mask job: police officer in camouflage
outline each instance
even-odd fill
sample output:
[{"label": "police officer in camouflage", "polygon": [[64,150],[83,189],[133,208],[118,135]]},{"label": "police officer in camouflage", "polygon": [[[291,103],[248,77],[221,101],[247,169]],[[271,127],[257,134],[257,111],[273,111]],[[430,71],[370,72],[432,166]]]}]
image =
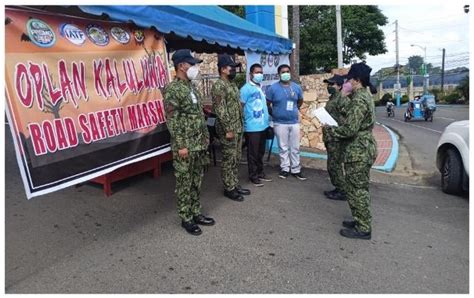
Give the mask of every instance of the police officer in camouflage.
[{"label": "police officer in camouflage", "polygon": [[164,94],[164,103],[167,121],[167,126],[171,136],[171,147],[173,155],[173,166],[175,170],[177,203],[178,214],[182,220],[182,226],[189,234],[198,235],[203,233],[198,225],[215,225],[214,219],[204,216],[201,212],[200,195],[201,185],[205,167],[209,164],[208,148],[209,140],[209,134],[203,112],[201,96],[196,88],[192,85],[191,80],[195,79],[200,71],[197,64],[203,61],[194,58],[189,49],[176,50],[172,57],[176,73],[176,79],[166,87]]},{"label": "police officer in camouflage", "polygon": [[[331,138],[327,131],[327,127],[323,127],[323,141],[325,145],[327,153],[327,170],[329,174],[331,182],[335,188],[333,191],[324,191],[324,193],[328,199],[337,200],[347,200],[343,189],[344,183],[343,158],[344,150],[344,143],[337,139]],[[341,90],[344,83],[344,77],[339,75],[335,75],[331,78],[324,80],[328,85],[327,89],[330,96],[329,100],[326,104],[325,108],[330,115],[334,118],[339,125],[343,122],[344,103],[347,97],[342,96]]]},{"label": "police officer in camouflage", "polygon": [[238,183],[238,176],[242,150],[243,122],[243,116],[239,96],[239,90],[234,82],[232,82],[236,75],[235,67],[238,66],[234,61],[230,55],[224,54],[218,55],[218,69],[220,77],[213,85],[211,90],[213,110],[217,117],[215,126],[218,137],[222,146],[222,153],[221,174],[224,187],[224,195],[229,198],[236,201],[244,201],[243,195],[249,195],[250,191],[241,187]]},{"label": "police officer in camouflage", "polygon": [[370,199],[369,190],[370,170],[376,158],[377,153],[375,140],[372,132],[375,122],[374,102],[371,94],[366,90],[369,86],[372,94],[376,93],[376,89],[370,82],[370,76],[371,68],[364,63],[358,63],[352,65],[347,77],[347,81],[352,88],[352,96],[346,105],[346,109],[347,117],[340,127],[328,127],[327,131],[330,137],[347,142],[345,146],[344,164],[345,176],[344,190],[352,213],[353,221],[343,221],[343,225],[347,229],[341,229],[340,234],[345,237],[359,239],[371,239],[371,235],[372,229],[371,224]]}]

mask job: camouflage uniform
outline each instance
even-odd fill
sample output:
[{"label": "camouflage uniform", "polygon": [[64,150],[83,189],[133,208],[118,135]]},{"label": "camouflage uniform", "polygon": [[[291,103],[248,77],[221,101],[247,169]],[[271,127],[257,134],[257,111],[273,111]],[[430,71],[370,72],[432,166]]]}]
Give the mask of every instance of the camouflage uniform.
[{"label": "camouflage uniform", "polygon": [[361,232],[371,232],[371,224],[370,201],[369,189],[370,169],[376,158],[377,153],[375,140],[372,134],[372,130],[375,122],[375,118],[374,105],[372,97],[364,87],[353,92],[353,99],[347,102],[346,106],[347,110],[347,117],[342,126],[331,128],[328,129],[329,136],[346,141],[344,158],[345,182],[344,189],[353,217],[356,222],[356,229]]},{"label": "camouflage uniform", "polygon": [[[212,97],[213,111],[217,115],[216,124],[216,131],[222,146],[222,165],[221,173],[225,191],[231,191],[238,185],[238,173],[242,150],[243,120],[242,110],[239,97],[239,91],[235,83],[221,79],[218,79],[213,85],[211,92]],[[233,140],[226,140],[226,132],[233,132],[234,136]]]},{"label": "camouflage uniform", "polygon": [[[343,142],[335,138],[331,138],[327,131],[327,127],[323,127],[323,139],[327,152],[327,170],[329,174],[331,182],[339,191],[344,191],[344,182],[343,159],[344,149]],[[343,114],[345,98],[338,90],[336,93],[331,96],[325,107],[328,112],[336,121],[340,125],[342,125],[344,116]]]},{"label": "camouflage uniform", "polygon": [[[209,139],[209,134],[202,107],[202,101],[201,96],[191,82],[178,79],[176,79],[166,87],[164,95],[164,104],[166,112],[167,122],[168,129],[171,135],[171,147],[173,154],[173,164],[175,171],[178,215],[185,221],[189,221],[195,216],[200,214],[201,205],[199,200],[202,180],[204,173],[204,167],[209,164],[209,156],[207,151]],[[179,158],[178,149],[188,148],[188,158]]]}]

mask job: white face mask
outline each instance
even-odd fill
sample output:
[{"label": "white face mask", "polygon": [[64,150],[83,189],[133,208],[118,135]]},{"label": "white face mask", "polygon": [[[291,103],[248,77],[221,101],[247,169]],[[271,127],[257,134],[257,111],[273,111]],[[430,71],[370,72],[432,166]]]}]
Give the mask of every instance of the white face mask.
[{"label": "white face mask", "polygon": [[199,73],[199,67],[198,65],[194,65],[187,69],[187,71],[186,74],[189,80],[194,80],[198,77]]}]

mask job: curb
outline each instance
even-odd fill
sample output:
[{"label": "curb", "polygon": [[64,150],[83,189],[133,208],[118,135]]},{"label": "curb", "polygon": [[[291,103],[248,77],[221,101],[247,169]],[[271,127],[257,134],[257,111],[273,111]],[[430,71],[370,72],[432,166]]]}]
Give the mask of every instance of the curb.
[{"label": "curb", "polygon": [[[394,132],[384,125],[379,123],[376,124],[380,125],[388,131],[391,137],[392,141],[392,147],[390,155],[386,162],[383,166],[376,166],[372,167],[373,169],[384,172],[392,172],[395,167],[399,152],[399,146],[398,141]],[[300,151],[300,156],[310,158],[316,159],[327,160],[327,154],[321,154],[310,152]],[[273,143],[271,150],[272,153],[277,155],[279,153],[278,142],[275,136],[274,138]]]},{"label": "curb", "polygon": [[395,169],[396,163],[398,159],[399,149],[399,145],[398,141],[394,132],[386,126],[382,124],[378,123],[380,125],[388,131],[391,137],[392,142],[392,146],[390,155],[389,157],[383,166],[376,166],[372,168],[383,172],[391,172]]}]

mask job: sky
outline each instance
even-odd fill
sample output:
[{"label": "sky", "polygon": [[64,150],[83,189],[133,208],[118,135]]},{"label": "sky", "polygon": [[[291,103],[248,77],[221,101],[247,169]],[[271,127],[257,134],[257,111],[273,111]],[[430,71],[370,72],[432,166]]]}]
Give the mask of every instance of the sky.
[{"label": "sky", "polygon": [[399,54],[400,64],[404,65],[408,63],[408,57],[415,55],[424,56],[424,50],[416,46],[411,48],[411,44],[415,44],[426,48],[427,63],[432,63],[434,67],[442,65],[442,48],[446,49],[445,69],[455,68],[461,66],[469,67],[469,23],[468,18],[474,11],[474,6],[471,5],[469,14],[464,13],[463,4],[445,1],[446,4],[440,4],[418,3],[414,5],[403,4],[401,5],[378,5],[382,12],[388,19],[388,24],[382,27],[386,38],[385,42],[388,51],[386,54],[375,56],[368,56],[367,63],[375,72],[384,67],[393,66],[396,64],[395,28],[394,20],[398,20],[399,30]]}]

